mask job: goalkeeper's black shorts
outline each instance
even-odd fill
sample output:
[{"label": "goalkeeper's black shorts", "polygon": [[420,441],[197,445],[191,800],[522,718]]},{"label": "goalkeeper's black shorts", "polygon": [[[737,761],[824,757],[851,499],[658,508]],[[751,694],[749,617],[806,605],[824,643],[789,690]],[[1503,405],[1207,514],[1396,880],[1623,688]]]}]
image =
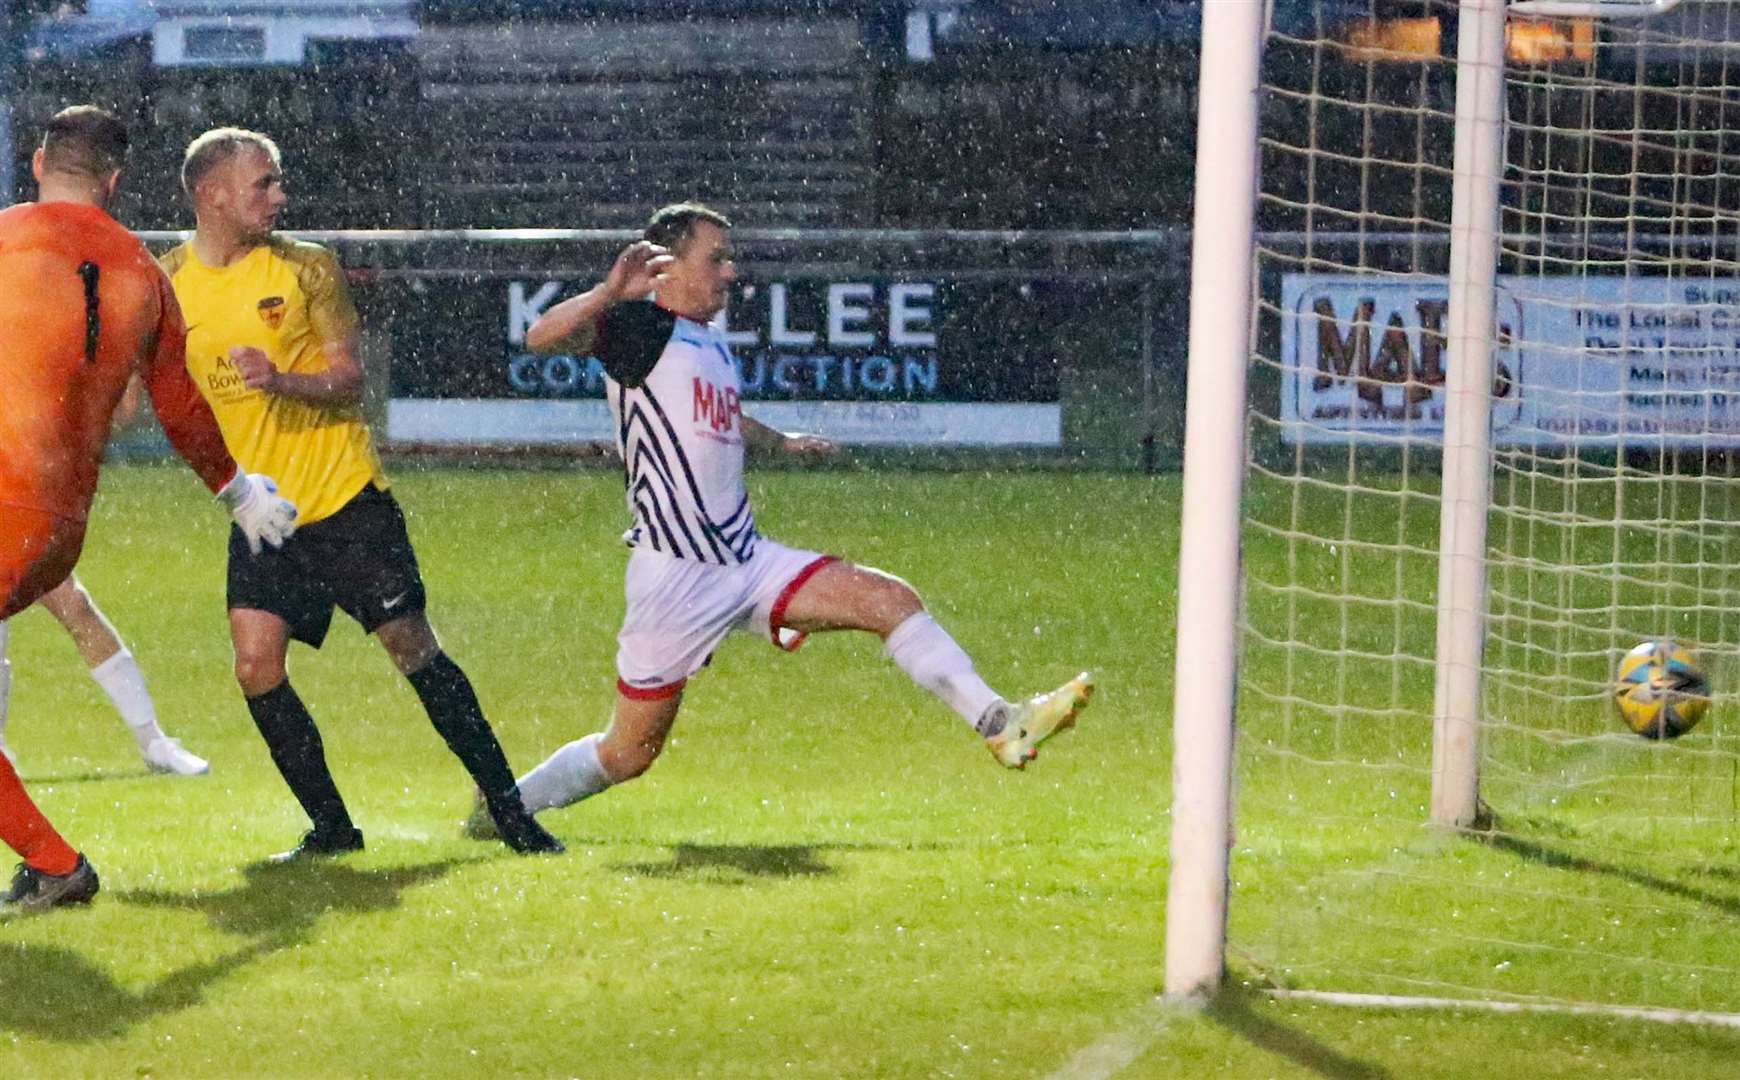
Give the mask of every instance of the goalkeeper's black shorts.
[{"label": "goalkeeper's black shorts", "polygon": [[397,618],[425,610],[425,590],[402,512],[391,494],[370,484],[330,517],[299,528],[279,550],[266,545],[258,556],[251,553],[239,527],[230,529],[226,606],[268,611],[286,620],[293,638],[319,648],[329,629],[335,605],[353,617],[367,634]]}]

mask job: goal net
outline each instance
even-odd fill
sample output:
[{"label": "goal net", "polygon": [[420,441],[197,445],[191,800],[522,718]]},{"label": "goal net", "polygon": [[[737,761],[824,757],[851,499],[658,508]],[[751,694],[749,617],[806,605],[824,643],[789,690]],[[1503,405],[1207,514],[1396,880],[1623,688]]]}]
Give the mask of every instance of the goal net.
[{"label": "goal net", "polygon": [[[1740,714],[1729,702],[1740,684],[1740,2],[1688,2],[1648,18],[1508,18],[1501,56],[1458,68],[1459,23],[1478,4],[1317,2],[1273,6],[1264,39],[1243,515],[1236,770],[1227,965],[1253,985],[1379,995],[1740,1013]],[[1467,258],[1495,275],[1474,378],[1485,423],[1455,428],[1453,212],[1463,183],[1454,147],[1471,121],[1458,83],[1500,75],[1495,242]],[[1655,638],[1690,648],[1714,686],[1714,706],[1680,739],[1645,739],[1623,727],[1611,692],[1622,655]],[[1472,603],[1442,592],[1450,496],[1448,440],[1482,437],[1473,518]],[[1456,780],[1445,680],[1473,688],[1466,781]],[[1434,827],[1435,785],[1469,783],[1471,812]],[[1445,627],[1460,621],[1478,636],[1468,659],[1445,654]]]}]

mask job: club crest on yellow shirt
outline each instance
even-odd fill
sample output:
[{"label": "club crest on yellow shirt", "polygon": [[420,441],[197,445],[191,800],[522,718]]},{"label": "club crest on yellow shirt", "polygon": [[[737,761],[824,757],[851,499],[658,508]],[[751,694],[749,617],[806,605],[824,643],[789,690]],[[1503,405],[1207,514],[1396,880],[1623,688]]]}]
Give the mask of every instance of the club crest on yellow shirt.
[{"label": "club crest on yellow shirt", "polygon": [[281,296],[272,296],[260,300],[257,306],[257,312],[260,317],[271,329],[276,330],[281,326],[285,315],[285,299]]}]

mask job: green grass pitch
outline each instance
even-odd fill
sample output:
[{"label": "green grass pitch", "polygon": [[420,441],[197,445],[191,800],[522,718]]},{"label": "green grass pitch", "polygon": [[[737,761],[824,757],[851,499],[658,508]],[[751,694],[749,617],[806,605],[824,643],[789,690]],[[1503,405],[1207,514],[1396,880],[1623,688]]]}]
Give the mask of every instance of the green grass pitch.
[{"label": "green grass pitch", "polygon": [[[90,908],[0,923],[0,1076],[1250,1077],[1726,1076],[1740,1057],[1740,1034],[1592,1018],[1358,1011],[1271,1001],[1251,989],[1273,973],[1234,953],[1238,989],[1205,1013],[1159,1009],[1168,819],[1178,479],[1037,472],[776,471],[750,478],[764,532],[903,574],[1000,688],[1025,695],[1093,665],[1102,689],[1078,730],[1050,745],[1024,774],[1000,771],[961,721],[904,680],[867,636],[821,635],[792,657],[739,637],[695,680],[667,755],[643,780],[546,819],[570,853],[530,860],[457,836],[469,788],[384,654],[341,617],[324,651],[293,650],[292,667],[369,850],[311,868],[261,870],[256,860],[293,842],[303,826],[233,688],[222,606],[223,517],[183,469],[130,465],[107,471],[80,574],[140,659],[168,730],[214,763],[205,779],[150,777],[60,629],[39,610],[16,618],[11,743],[37,801],[101,870],[105,890]],[[1474,896],[1488,875],[1528,875],[1544,896],[1610,895],[1610,917],[1551,924],[1591,948],[1554,954],[1571,993],[1601,975],[1601,952],[1636,947],[1646,926],[1672,965],[1691,947],[1731,971],[1740,945],[1740,877],[1733,847],[1609,865],[1430,838],[1422,827],[1370,816],[1366,791],[1329,784],[1307,764],[1253,751],[1243,758],[1234,937],[1314,936],[1312,953],[1364,958],[1376,923],[1426,943],[1445,918],[1499,918],[1470,899],[1462,916],[1444,914],[1446,896]],[[517,769],[606,721],[623,557],[620,480],[611,472],[396,471],[445,647],[468,672]],[[1440,948],[1426,966],[1447,985],[1486,985],[1486,954]],[[1262,708],[1242,718],[1251,746],[1276,729]],[[1358,875],[1411,887],[1329,889]],[[1736,1007],[1731,986],[1688,999]],[[1255,543],[1248,561],[1282,557]]]}]

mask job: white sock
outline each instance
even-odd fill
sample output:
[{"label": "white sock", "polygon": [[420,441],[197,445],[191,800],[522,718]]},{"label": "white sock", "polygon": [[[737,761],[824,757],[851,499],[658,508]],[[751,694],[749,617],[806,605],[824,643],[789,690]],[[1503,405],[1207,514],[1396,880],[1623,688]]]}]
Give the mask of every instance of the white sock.
[{"label": "white sock", "polygon": [[129,650],[124,648],[91,670],[92,677],[105,691],[133,734],[142,751],[153,739],[165,736],[157,721],[154,704],[145,685],[142,673]]},{"label": "white sock", "polygon": [[8,656],[9,621],[0,619],[0,744],[3,744],[8,714],[9,698],[11,682],[11,665]]},{"label": "white sock", "polygon": [[1001,717],[1008,704],[977,675],[972,660],[947,632],[926,612],[918,612],[901,623],[888,637],[885,644],[887,655],[916,683],[939,697],[982,734],[993,734],[989,728],[981,728],[981,722]]},{"label": "white sock", "polygon": [[612,784],[599,759],[598,749],[603,733],[593,733],[579,740],[568,743],[517,782],[526,811],[535,814],[548,809],[568,806],[605,790]]}]

